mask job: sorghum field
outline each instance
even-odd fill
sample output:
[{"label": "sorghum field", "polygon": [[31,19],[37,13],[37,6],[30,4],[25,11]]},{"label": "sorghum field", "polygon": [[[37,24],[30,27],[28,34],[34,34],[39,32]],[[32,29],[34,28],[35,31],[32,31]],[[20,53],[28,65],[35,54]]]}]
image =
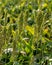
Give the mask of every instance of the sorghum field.
[{"label": "sorghum field", "polygon": [[52,0],[0,0],[0,65],[52,65]]}]

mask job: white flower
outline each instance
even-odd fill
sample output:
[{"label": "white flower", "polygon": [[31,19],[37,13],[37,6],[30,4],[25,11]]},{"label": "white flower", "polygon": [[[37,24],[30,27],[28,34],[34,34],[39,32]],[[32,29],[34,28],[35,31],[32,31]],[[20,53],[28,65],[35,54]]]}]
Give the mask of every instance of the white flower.
[{"label": "white flower", "polygon": [[19,53],[26,54],[26,52],[22,51]]},{"label": "white flower", "polygon": [[1,5],[3,3],[1,2],[0,2]]},{"label": "white flower", "polygon": [[9,52],[12,52],[13,50],[13,48],[8,48],[4,50],[5,54]]},{"label": "white flower", "polygon": [[52,61],[52,59],[49,59],[49,61]]},{"label": "white flower", "polygon": [[30,38],[23,38],[23,40],[28,40]]}]

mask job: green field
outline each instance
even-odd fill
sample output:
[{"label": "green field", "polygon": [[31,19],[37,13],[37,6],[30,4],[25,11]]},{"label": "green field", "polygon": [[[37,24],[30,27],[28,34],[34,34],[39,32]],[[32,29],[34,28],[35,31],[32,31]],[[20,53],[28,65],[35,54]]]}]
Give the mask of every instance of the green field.
[{"label": "green field", "polygon": [[52,65],[52,0],[0,0],[0,65]]}]

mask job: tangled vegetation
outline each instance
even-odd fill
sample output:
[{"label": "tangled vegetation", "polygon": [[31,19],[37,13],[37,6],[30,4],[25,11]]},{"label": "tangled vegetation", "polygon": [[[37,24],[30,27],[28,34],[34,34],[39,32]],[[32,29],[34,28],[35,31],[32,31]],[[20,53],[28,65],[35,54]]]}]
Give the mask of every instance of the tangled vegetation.
[{"label": "tangled vegetation", "polygon": [[0,65],[52,65],[52,62],[51,64],[52,60],[52,0],[0,0]]}]

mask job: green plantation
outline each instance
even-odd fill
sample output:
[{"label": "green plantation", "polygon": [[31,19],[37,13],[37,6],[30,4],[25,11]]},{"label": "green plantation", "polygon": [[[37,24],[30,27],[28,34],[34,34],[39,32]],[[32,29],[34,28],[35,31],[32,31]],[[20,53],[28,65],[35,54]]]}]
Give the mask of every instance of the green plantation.
[{"label": "green plantation", "polygon": [[52,65],[52,0],[0,0],[0,65]]}]

